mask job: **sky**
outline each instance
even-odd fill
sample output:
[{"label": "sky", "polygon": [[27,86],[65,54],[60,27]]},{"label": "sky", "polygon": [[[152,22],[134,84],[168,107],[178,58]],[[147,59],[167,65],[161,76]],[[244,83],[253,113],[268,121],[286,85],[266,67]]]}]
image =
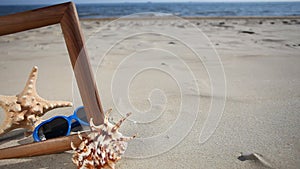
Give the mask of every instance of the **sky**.
[{"label": "sky", "polygon": [[[72,1],[79,4],[82,3],[96,3],[103,2],[101,3],[114,2],[149,2],[147,1],[156,2],[270,2],[268,1],[276,2],[280,2],[296,1],[300,1],[300,0],[74,0]],[[0,5],[9,5],[14,4],[18,5],[27,4],[56,4],[69,1],[71,0],[0,0]]]}]

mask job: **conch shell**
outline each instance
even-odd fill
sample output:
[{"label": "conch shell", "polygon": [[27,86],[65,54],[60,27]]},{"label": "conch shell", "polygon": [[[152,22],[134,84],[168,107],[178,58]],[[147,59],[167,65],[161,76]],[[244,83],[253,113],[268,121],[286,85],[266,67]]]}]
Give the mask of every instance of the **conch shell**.
[{"label": "conch shell", "polygon": [[95,126],[91,118],[90,123],[91,133],[85,137],[78,134],[79,137],[82,141],[78,147],[74,146],[73,141],[71,144],[72,149],[75,150],[72,160],[75,165],[80,169],[97,169],[106,168],[115,169],[115,165],[117,161],[119,161],[127,148],[127,142],[135,138],[135,135],[131,137],[126,137],[121,134],[118,130],[123,121],[127,120],[125,119],[132,113],[129,113],[117,123],[113,124],[109,122],[108,117],[112,110],[111,109],[106,112],[104,120],[104,124],[98,125],[100,126]]},{"label": "conch shell", "polygon": [[72,106],[72,102],[62,101],[49,101],[42,98],[37,94],[36,89],[36,83],[38,72],[37,66],[34,66],[31,72],[25,87],[21,93],[15,96],[6,96],[0,95],[0,106],[6,114],[4,121],[0,126],[0,136],[14,129],[19,128],[26,128],[29,132],[33,131],[34,127],[40,122],[40,117],[49,111],[56,108],[63,107],[68,107]]}]

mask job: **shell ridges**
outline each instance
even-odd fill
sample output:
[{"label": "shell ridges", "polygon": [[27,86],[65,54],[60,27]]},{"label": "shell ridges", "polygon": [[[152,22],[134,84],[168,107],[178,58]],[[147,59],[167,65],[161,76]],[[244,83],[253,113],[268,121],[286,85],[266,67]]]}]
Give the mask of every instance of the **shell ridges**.
[{"label": "shell ridges", "polygon": [[[90,120],[90,126],[91,132],[87,136],[83,136],[79,134],[79,139],[80,137],[82,141],[77,148],[75,146],[75,151],[72,158],[73,163],[77,166],[78,169],[84,169],[88,168],[93,169],[97,169],[106,168],[115,169],[116,162],[120,160],[122,155],[124,154],[127,148],[127,142],[136,137],[135,136],[129,137],[124,136],[116,130],[111,130],[114,128],[119,128],[120,126],[126,119],[130,114],[125,115],[127,116],[123,118],[115,125],[111,124],[108,120],[108,117],[111,112],[111,109],[105,113],[104,124],[97,126],[94,124],[92,118]],[[84,145],[85,152],[78,150],[82,149],[82,145]]]}]

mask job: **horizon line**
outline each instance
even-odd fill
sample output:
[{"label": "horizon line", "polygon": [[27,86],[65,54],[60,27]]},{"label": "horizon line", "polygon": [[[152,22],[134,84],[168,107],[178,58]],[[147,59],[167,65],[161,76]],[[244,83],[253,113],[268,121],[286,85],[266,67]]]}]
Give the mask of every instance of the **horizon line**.
[{"label": "horizon line", "polygon": [[[60,3],[71,2],[72,2],[77,5],[78,4],[115,4],[134,3],[173,3],[270,3],[283,3],[296,2],[300,2],[300,0],[290,0],[286,1],[282,0],[264,0],[266,1],[258,0],[253,0],[255,1],[249,0],[244,1],[240,0],[235,1],[237,0],[225,1],[218,0],[214,1],[190,1],[186,2],[180,1],[159,1],[161,2],[153,1],[145,1],[141,2],[133,1],[128,1],[120,2],[122,1],[116,2],[108,2],[110,1],[102,2],[79,2],[67,1],[63,1]],[[25,3],[9,3],[1,4],[1,2],[0,1],[0,6],[11,5],[50,5],[59,4],[59,3],[52,2],[54,3]]]}]

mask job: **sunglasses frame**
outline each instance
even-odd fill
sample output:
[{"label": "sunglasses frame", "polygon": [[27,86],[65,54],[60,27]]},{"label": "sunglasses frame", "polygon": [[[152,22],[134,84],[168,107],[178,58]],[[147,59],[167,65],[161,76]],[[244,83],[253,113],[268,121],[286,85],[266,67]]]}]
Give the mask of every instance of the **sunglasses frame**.
[{"label": "sunglasses frame", "polygon": [[65,119],[68,123],[68,130],[66,136],[70,135],[72,127],[72,120],[76,120],[75,121],[80,123],[80,124],[85,126],[89,126],[89,123],[82,120],[77,116],[77,112],[82,109],[84,109],[84,106],[79,106],[81,107],[76,108],[73,114],[69,116],[55,116],[49,119],[44,121],[41,123],[36,127],[35,128],[32,134],[35,142],[45,141],[46,140],[41,140],[39,136],[39,129],[44,125],[51,122],[56,119],[59,118]]}]

